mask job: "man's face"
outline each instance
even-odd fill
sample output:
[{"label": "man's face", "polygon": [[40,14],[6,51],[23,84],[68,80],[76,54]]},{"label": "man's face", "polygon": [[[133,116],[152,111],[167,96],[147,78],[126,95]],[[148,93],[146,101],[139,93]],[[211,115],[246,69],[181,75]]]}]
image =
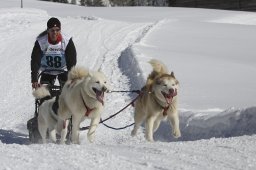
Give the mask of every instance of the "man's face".
[{"label": "man's face", "polygon": [[48,30],[48,33],[51,40],[51,41],[55,42],[53,41],[57,41],[57,39],[60,33],[60,28],[58,27],[52,27],[52,28]]}]

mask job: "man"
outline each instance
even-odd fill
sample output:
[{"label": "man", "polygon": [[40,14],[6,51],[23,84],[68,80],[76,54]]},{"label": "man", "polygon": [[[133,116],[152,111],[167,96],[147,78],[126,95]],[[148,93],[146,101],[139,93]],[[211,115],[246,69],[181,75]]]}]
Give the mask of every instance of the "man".
[{"label": "man", "polygon": [[[45,84],[54,85],[55,79],[56,81],[58,71],[55,70],[65,71],[58,75],[59,85],[63,86],[67,79],[67,74],[70,69],[76,64],[76,49],[73,42],[71,37],[61,33],[61,25],[60,21],[56,18],[53,17],[48,20],[47,25],[47,30],[43,32],[38,36],[33,49],[31,57],[31,78],[32,88],[37,88],[41,84]],[[38,77],[39,71],[45,71],[41,76],[40,83],[38,81]]]}]

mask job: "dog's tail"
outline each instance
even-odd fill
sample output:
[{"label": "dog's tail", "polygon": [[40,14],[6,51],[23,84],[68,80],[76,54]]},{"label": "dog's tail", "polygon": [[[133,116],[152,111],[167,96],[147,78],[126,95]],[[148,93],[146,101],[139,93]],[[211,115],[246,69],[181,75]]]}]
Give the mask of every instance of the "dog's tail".
[{"label": "dog's tail", "polygon": [[44,86],[42,86],[33,91],[33,93],[32,93],[35,98],[37,99],[41,99],[48,96],[51,96],[49,90]]},{"label": "dog's tail", "polygon": [[166,66],[160,61],[155,59],[150,60],[149,62],[153,68],[153,70],[149,76],[148,76],[147,80],[147,84],[151,84],[154,79],[158,76],[162,74],[168,74],[168,70]]},{"label": "dog's tail", "polygon": [[154,71],[160,74],[168,74],[168,70],[166,66],[160,61],[155,59],[150,60],[149,62],[153,68],[153,72]]},{"label": "dog's tail", "polygon": [[88,70],[85,68],[80,66],[79,68],[79,66],[75,66],[75,68],[74,66],[68,74],[68,80],[69,80],[73,81],[71,80],[82,79],[84,77],[88,76],[89,74],[89,70]]}]

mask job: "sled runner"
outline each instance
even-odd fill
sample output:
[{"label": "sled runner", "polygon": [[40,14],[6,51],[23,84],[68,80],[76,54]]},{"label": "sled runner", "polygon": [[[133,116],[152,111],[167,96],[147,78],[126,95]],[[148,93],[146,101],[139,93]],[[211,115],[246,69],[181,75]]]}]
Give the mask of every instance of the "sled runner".
[{"label": "sled runner", "polygon": [[[39,106],[46,100],[56,97],[56,100],[58,100],[58,96],[60,95],[62,87],[60,86],[62,85],[52,85],[48,84],[47,87],[48,88],[51,95],[52,96],[41,99],[35,99],[35,108],[34,117],[27,121],[27,127],[29,134],[29,141],[32,143],[39,143],[41,139],[42,139],[38,129],[38,120]],[[52,70],[47,69],[49,70],[45,70],[38,75],[38,82],[40,82],[41,75],[44,73],[51,72],[55,72],[57,76],[65,72],[62,70]],[[69,138],[71,130],[71,123],[68,127],[67,141],[68,143],[70,138]],[[57,114],[58,104],[58,102],[56,102],[53,107],[53,111]]]}]

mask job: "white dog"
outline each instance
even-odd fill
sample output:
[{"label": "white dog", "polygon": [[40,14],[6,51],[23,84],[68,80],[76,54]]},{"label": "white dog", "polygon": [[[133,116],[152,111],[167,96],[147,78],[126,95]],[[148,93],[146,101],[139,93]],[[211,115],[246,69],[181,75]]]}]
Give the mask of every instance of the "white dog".
[{"label": "white dog", "polygon": [[172,127],[173,136],[177,138],[181,136],[179,125],[179,120],[177,104],[177,98],[179,86],[179,82],[175,77],[173,71],[170,75],[167,69],[164,64],[159,61],[155,60],[151,60],[150,63],[153,68],[153,70],[147,79],[146,85],[142,89],[142,91],[139,97],[135,102],[135,116],[134,114],[135,123],[134,128],[131,134],[134,137],[137,133],[138,129],[144,120],[146,121],[146,134],[145,136],[148,141],[153,141],[153,133],[157,130],[159,126],[161,121],[167,117]]},{"label": "white dog", "polygon": [[[39,106],[38,121],[38,129],[40,134],[42,138],[42,142],[45,143],[46,143],[47,130],[49,131],[49,136],[52,141],[55,142],[57,141],[56,136],[57,133],[61,135],[60,143],[62,144],[64,143],[66,139],[68,123],[69,123],[68,120],[64,122],[62,121],[58,121],[59,118],[58,115],[56,115],[52,109],[52,106],[55,101],[55,96],[54,98],[47,100],[46,100]],[[38,88],[34,91],[33,92],[33,96],[38,99],[41,99],[49,96],[50,98],[50,93],[46,87],[44,86],[40,86],[42,87]]]},{"label": "white dog", "polygon": [[58,114],[64,122],[72,116],[72,142],[78,145],[79,141],[79,133],[80,123],[86,118],[91,119],[90,127],[88,132],[87,137],[90,142],[93,142],[95,137],[95,131],[100,121],[101,113],[103,109],[104,105],[104,92],[106,92],[108,88],[106,76],[102,72],[96,71],[97,72],[92,72],[81,67],[75,67],[71,69],[68,75],[68,80],[63,87],[62,92],[59,98],[59,105]]}]

